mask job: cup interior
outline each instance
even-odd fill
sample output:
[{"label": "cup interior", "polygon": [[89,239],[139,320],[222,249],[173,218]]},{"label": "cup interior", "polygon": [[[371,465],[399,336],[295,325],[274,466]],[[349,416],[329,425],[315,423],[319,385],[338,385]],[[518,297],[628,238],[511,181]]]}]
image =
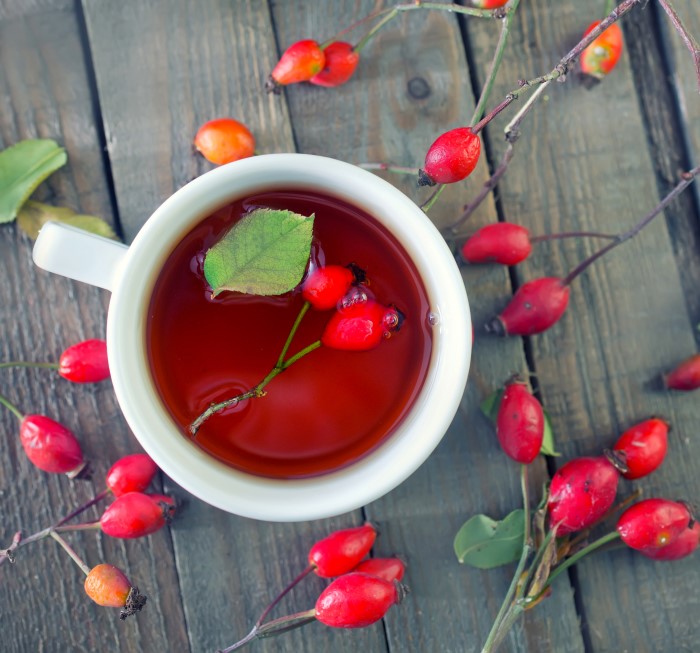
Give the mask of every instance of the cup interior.
[{"label": "cup interior", "polygon": [[[261,155],[221,167],[199,177],[175,193],[154,212],[131,245],[110,304],[107,332],[108,352],[115,391],[126,418],[139,442],[165,473],[192,494],[221,509],[247,517],[271,521],[297,521],[332,516],[358,508],[385,494],[407,478],[433,451],[449,426],[461,399],[469,367],[471,348],[471,323],[465,288],[451,252],[423,211],[391,184],[355,166],[323,157],[297,154]],[[146,320],[153,286],[170,252],[195,225],[217,209],[242,196],[281,187],[313,191],[336,197],[365,210],[391,231],[409,255],[424,284],[432,313],[436,320],[429,369],[421,391],[396,431],[370,454],[341,470],[310,478],[282,480],[251,475],[219,462],[182,435],[158,395],[149,367],[146,338]]]}]

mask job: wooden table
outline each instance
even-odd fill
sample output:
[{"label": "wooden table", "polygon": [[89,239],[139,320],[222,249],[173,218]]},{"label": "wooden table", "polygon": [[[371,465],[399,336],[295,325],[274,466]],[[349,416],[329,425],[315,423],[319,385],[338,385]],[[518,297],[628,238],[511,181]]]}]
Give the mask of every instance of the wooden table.
[{"label": "wooden table", "polygon": [[[498,449],[491,424],[479,413],[479,402],[514,371],[531,372],[550,415],[562,457],[537,464],[533,491],[568,457],[597,454],[631,423],[659,413],[673,424],[668,460],[659,472],[639,483],[647,496],[700,498],[700,395],[663,393],[652,382],[659,372],[696,352],[700,343],[700,197],[696,183],[639,236],[598,261],[573,285],[570,309],[559,324],[540,336],[502,340],[484,335],[480,326],[504,305],[516,285],[536,276],[565,274],[597,247],[595,241],[578,239],[539,244],[530,260],[511,271],[494,267],[463,268],[477,331],[472,369],[461,409],[439,448],[411,478],[387,496],[354,513],[312,523],[270,524],[232,516],[204,504],[162,477],[162,487],[184,503],[173,525],[143,540],[118,541],[93,533],[78,533],[69,540],[90,564],[107,560],[123,568],[150,598],[144,613],[125,622],[90,602],[82,592],[82,575],[51,540],[23,549],[15,565],[0,568],[0,647],[5,653],[123,651],[212,652],[245,634],[269,598],[302,568],[309,544],[332,529],[372,521],[380,526],[375,554],[401,553],[408,561],[409,598],[379,625],[355,631],[334,631],[318,624],[250,647],[258,651],[479,651],[505,593],[514,568],[480,571],[458,565],[452,549],[453,535],[468,517],[480,511],[499,518],[520,505],[518,470]],[[36,199],[104,217],[129,243],[152,211],[175,190],[212,167],[193,153],[191,142],[198,125],[215,116],[233,116],[251,126],[261,152],[315,152],[355,163],[380,161],[416,167],[437,134],[470,121],[476,88],[484,81],[499,33],[499,20],[458,19],[448,12],[411,11],[387,25],[366,49],[354,80],[334,90],[298,84],[278,96],[265,95],[261,86],[283,48],[302,38],[326,39],[383,4],[369,0],[310,3],[299,0],[0,0],[0,147],[28,138],[54,138],[67,149],[69,163],[36,192]],[[700,157],[700,103],[690,56],[654,0],[624,18],[627,49],[620,66],[600,85],[588,91],[574,79],[548,87],[546,97],[524,122],[511,167],[499,187],[462,231],[502,218],[523,224],[536,234],[574,230],[625,231],[658,202]],[[700,646],[700,567],[698,556],[675,563],[655,563],[629,551],[619,550],[593,557],[557,581],[553,595],[516,625],[503,650],[592,652],[697,651]],[[28,463],[19,444],[16,419],[7,411],[0,412],[0,541],[5,547],[18,527],[29,533],[47,526],[101,489],[103,473],[117,457],[140,449],[121,416],[109,382],[79,388],[43,370],[0,370],[0,391],[26,411],[49,414],[77,432],[96,471],[91,483],[41,473]],[[0,358],[55,359],[68,343],[104,335],[108,293],[41,272],[31,264],[31,241],[13,224],[0,226]],[[548,73],[604,8],[602,0],[568,1],[522,0],[490,104],[494,106],[521,79]],[[450,187],[429,214],[439,227],[448,224],[478,191],[505,148],[501,130],[514,111],[508,110],[485,130],[483,163],[468,181]],[[312,577],[279,611],[310,608],[324,582]],[[700,5],[694,0],[674,2],[693,34],[700,37]],[[381,173],[420,203],[428,196],[411,178]],[[635,486],[623,481],[621,497]]]}]

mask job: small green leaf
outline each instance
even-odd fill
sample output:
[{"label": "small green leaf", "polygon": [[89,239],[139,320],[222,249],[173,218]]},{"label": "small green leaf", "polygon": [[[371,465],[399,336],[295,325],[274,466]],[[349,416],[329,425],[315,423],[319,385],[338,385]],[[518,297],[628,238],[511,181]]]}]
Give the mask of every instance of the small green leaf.
[{"label": "small green leaf", "polygon": [[543,410],[544,416],[544,432],[543,441],[540,452],[541,454],[551,456],[561,456],[561,453],[557,452],[555,445],[553,431],[550,418],[546,411]]},{"label": "small green leaf", "polygon": [[278,295],[290,291],[300,283],[309,260],[313,230],[314,214],[308,217],[286,210],[256,209],[235,224],[206,254],[203,273],[215,296],[225,290],[260,295]]},{"label": "small green leaf", "polygon": [[488,569],[504,565],[519,559],[522,553],[524,534],[524,512],[521,508],[512,512],[501,521],[496,521],[485,515],[480,514],[471,518],[461,527],[454,540],[454,549],[459,562],[481,569]]},{"label": "small green leaf", "polygon": [[77,214],[69,208],[57,207],[29,200],[24,205],[20,210],[17,217],[17,224],[32,240],[36,240],[40,229],[48,221],[61,222],[107,238],[117,239],[117,236],[109,224],[100,218],[89,215]]},{"label": "small green leaf", "polygon": [[41,182],[45,180],[49,175],[66,163],[67,158],[65,150],[54,141],[49,139],[35,139],[22,141],[0,152],[0,223],[9,222],[13,220],[24,203]]},{"label": "small green leaf", "polygon": [[483,414],[490,420],[495,423],[496,421],[500,404],[503,393],[503,387],[495,391],[482,401],[480,408]]}]

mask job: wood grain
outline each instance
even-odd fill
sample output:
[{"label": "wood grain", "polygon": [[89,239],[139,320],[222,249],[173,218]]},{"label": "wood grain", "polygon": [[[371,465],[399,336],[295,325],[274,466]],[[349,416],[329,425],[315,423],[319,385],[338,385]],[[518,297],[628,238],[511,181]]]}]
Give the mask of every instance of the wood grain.
[{"label": "wood grain", "polygon": [[[137,618],[122,624],[116,612],[97,607],[84,595],[82,574],[51,540],[20,550],[15,566],[5,565],[0,570],[0,628],[7,653],[48,650],[94,651],[99,650],[129,651],[188,648],[179,597],[164,589],[177,582],[173,567],[161,563],[172,556],[172,544],[166,531],[139,542],[120,542],[89,533],[67,538],[90,565],[106,560],[122,568],[149,598],[148,609]],[[35,198],[113,220],[84,51],[81,46],[79,22],[71,5],[44,2],[41,8],[12,6],[11,20],[3,13],[0,25],[0,99],[0,143],[4,147],[24,138],[54,138],[67,149],[69,164],[40,187]],[[4,436],[0,445],[0,546],[8,545],[15,530],[22,529],[26,535],[49,525],[102,489],[105,471],[118,456],[140,450],[121,417],[109,381],[91,386],[74,386],[48,370],[1,370],[0,391],[27,413],[47,414],[72,429],[83,444],[84,453],[93,461],[94,481],[74,481],[41,472],[28,462],[19,444],[17,420],[5,409],[0,416]],[[81,339],[104,336],[107,293],[43,273],[31,263],[31,242],[12,223],[0,227],[0,257],[4,270],[0,285],[0,322],[3,332],[0,354],[2,360],[56,360],[63,348]],[[86,517],[96,519],[100,513],[93,509]]]},{"label": "wood grain", "polygon": [[[463,522],[480,511],[499,518],[521,505],[517,465],[508,460],[497,447],[492,426],[479,412],[479,402],[514,372],[526,369],[519,341],[498,342],[478,337],[468,385],[461,408],[443,442],[424,465],[400,487],[366,507],[367,516],[381,525],[381,535],[376,548],[377,556],[398,552],[408,559],[407,581],[412,591],[405,603],[386,617],[386,631],[391,651],[479,651],[509,585],[513,567],[484,572],[459,566],[453,550],[452,539]],[[467,72],[470,64],[465,61],[459,28],[454,18],[446,13],[421,11],[390,23],[365,50],[355,77],[343,87],[328,90],[302,84],[286,90],[299,149],[360,163],[379,160],[405,166],[419,167],[431,142],[443,131],[467,123],[474,109]],[[507,643],[508,650],[583,651],[571,592],[564,584],[539,618],[529,619],[526,626],[519,625]],[[338,3],[332,17],[304,11],[302,3],[275,3],[274,14],[282,47],[310,35],[321,41],[373,10],[373,3]],[[503,269],[476,266],[462,270],[476,324],[489,318],[493,299],[509,292],[509,280]],[[483,164],[470,180],[447,189],[430,214],[437,225],[452,222],[469,196],[478,190],[488,174]],[[385,176],[419,202],[426,198],[425,189],[418,190],[413,177]],[[468,226],[469,230],[495,219],[495,204],[488,202]],[[490,60],[498,33],[492,30],[490,43],[477,54],[482,65]],[[417,99],[411,91],[418,79],[429,94]],[[360,29],[351,39],[358,40],[363,33]],[[541,468],[534,487],[543,479]]]},{"label": "wood grain", "polygon": [[[530,345],[541,391],[558,435],[559,448],[569,457],[583,454],[596,455],[627,426],[652,414],[668,415],[681,437],[672,441],[669,458],[662,470],[641,483],[647,494],[698,496],[695,443],[687,435],[698,421],[697,402],[656,391],[651,382],[663,368],[694,348],[693,331],[678,265],[666,225],[661,220],[599,262],[574,283],[570,307],[562,321],[547,333],[532,338]],[[574,74],[566,85],[550,85],[546,99],[526,121],[514,162],[499,190],[505,214],[538,234],[579,229],[606,231],[626,230],[657,203],[659,196],[654,179],[653,153],[640,146],[640,135],[649,131],[641,113],[630,68],[632,63],[627,56],[609,78],[589,92],[575,83]],[[667,566],[655,565],[621,550],[579,565],[576,573],[583,629],[588,651],[664,650],[671,640],[675,646],[697,640],[696,624],[690,615],[697,610],[697,564],[690,560]],[[572,3],[555,7],[540,1],[522,14],[503,65],[505,71],[496,93],[503,96],[518,78],[527,78],[548,71],[577,40],[590,21],[590,8]],[[566,241],[543,246],[517,273],[519,283],[536,276],[564,274],[594,250],[594,242]],[[484,35],[469,29],[470,38],[479,43]],[[654,608],[647,599],[652,589],[656,593]],[[496,137],[493,148],[497,154],[503,147]]]}]

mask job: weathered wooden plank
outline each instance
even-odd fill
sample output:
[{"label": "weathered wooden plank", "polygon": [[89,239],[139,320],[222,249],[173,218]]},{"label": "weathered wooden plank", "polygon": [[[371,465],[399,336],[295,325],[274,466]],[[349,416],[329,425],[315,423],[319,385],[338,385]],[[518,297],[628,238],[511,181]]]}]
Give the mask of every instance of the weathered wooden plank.
[{"label": "weathered wooden plank", "polygon": [[[46,650],[95,651],[107,647],[120,651],[188,649],[179,597],[158,588],[172,587],[176,577],[172,567],[161,565],[161,559],[171,557],[172,546],[167,531],[140,542],[116,542],[91,534],[68,538],[90,565],[106,560],[122,568],[149,596],[150,604],[143,614],[127,623],[119,622],[116,612],[100,608],[87,599],[82,589],[82,575],[52,541],[21,549],[14,566],[4,565],[0,572],[0,626],[4,649],[7,653]],[[71,3],[5,3],[0,14],[0,147],[8,146],[23,138],[43,137],[56,139],[67,148],[69,165],[55,174],[36,192],[39,199],[113,220],[94,109],[77,18]],[[17,420],[3,409],[0,419],[4,436],[0,445],[0,547],[8,545],[15,530],[21,528],[26,535],[49,525],[102,489],[104,474],[116,457],[139,449],[118,411],[110,383],[77,387],[44,370],[1,370],[0,391],[28,413],[46,413],[70,427],[80,438],[86,455],[93,460],[94,481],[73,481],[40,472],[28,462],[19,444]],[[39,272],[31,263],[31,242],[12,224],[0,227],[0,260],[4,266],[0,287],[1,359],[55,360],[68,344],[89,337],[104,337],[106,293]],[[98,518],[99,512],[92,510],[87,517]]]},{"label": "weathered wooden plank", "polygon": [[[638,237],[599,261],[574,285],[568,315],[548,333],[531,338],[532,354],[542,393],[566,457],[600,453],[625,426],[655,413],[668,416],[680,436],[672,439],[668,462],[658,473],[641,483],[647,495],[698,496],[697,443],[691,438],[699,419],[697,402],[688,397],[672,397],[654,389],[650,381],[671,362],[694,350],[693,331],[678,267],[666,225],[659,220]],[[525,122],[516,157],[499,190],[505,215],[538,233],[575,230],[617,231],[627,229],[659,201],[653,162],[639,140],[645,130],[630,70],[630,61],[627,57],[609,78],[589,92],[572,79],[565,85],[551,85],[547,98]],[[672,565],[659,565],[625,551],[616,551],[580,565],[577,573],[583,624],[591,650],[664,650],[671,641],[676,648],[698,640],[697,624],[691,615],[697,613],[697,561],[688,560]],[[592,19],[591,7],[576,3],[554,6],[537,3],[521,15],[497,90],[500,97],[517,84],[515,80],[547,72],[574,43]],[[540,247],[533,258],[517,272],[519,281],[545,275],[563,275],[595,249],[595,242],[566,241]],[[497,131],[501,119],[489,133],[497,155],[504,148]],[[480,43],[483,35],[469,27],[471,41]],[[494,309],[502,307],[503,303],[494,298]],[[623,492],[628,494],[631,485],[623,483]]]},{"label": "weathered wooden plank", "polygon": [[[479,413],[479,402],[514,371],[526,369],[520,344],[477,338],[469,383],[460,411],[442,444],[425,464],[399,488],[366,508],[367,517],[380,523],[382,535],[376,548],[379,556],[398,552],[406,556],[409,566],[406,580],[412,591],[406,603],[386,617],[386,631],[391,651],[479,651],[507,589],[513,568],[484,572],[459,567],[451,543],[462,521],[481,511],[499,517],[520,505],[518,470],[498,449],[491,425]],[[355,162],[382,161],[405,166],[420,166],[428,146],[442,132],[469,122],[473,108],[462,41],[454,18],[444,13],[422,11],[390,23],[365,50],[355,77],[345,86],[327,90],[302,84],[286,90],[299,149]],[[539,618],[518,626],[508,643],[509,650],[583,650],[571,593],[565,585]],[[282,2],[272,5],[282,48],[303,37],[324,40],[373,10],[373,3],[337,2],[331,15],[305,11],[302,2]],[[491,297],[503,295],[510,285],[504,269],[476,267],[463,270],[475,322],[483,323],[492,307]],[[447,224],[456,218],[462,205],[479,189],[487,174],[483,164],[469,181],[449,188],[430,212],[437,225]],[[413,178],[385,176],[419,203],[427,197],[426,191],[417,189]],[[481,209],[469,227],[495,220],[495,206],[490,202]],[[498,33],[491,28],[488,42],[478,54],[483,66],[491,57]],[[350,40],[358,41],[363,32],[359,30]]]},{"label": "weathered wooden plank", "polygon": [[[285,102],[262,93],[262,84],[274,64],[276,48],[268,8],[263,2],[179,1],[117,4],[105,1],[88,1],[84,4],[119,208],[127,238],[131,239],[148,215],[167,195],[210,166],[192,154],[191,141],[199,125],[210,118],[228,115],[247,123],[256,136],[260,152],[295,151]],[[170,489],[188,502],[179,521],[172,529],[180,585],[171,587],[170,592],[182,591],[191,651],[212,651],[245,635],[268,601],[305,566],[307,551],[312,542],[332,529],[358,524],[363,520],[359,512],[336,519],[293,525],[265,524],[225,514],[169,485]],[[256,643],[258,650],[293,651],[332,650],[382,650],[385,642],[381,631],[335,632],[314,626],[273,641]],[[277,614],[311,608],[323,583],[312,577],[280,606]]]}]

